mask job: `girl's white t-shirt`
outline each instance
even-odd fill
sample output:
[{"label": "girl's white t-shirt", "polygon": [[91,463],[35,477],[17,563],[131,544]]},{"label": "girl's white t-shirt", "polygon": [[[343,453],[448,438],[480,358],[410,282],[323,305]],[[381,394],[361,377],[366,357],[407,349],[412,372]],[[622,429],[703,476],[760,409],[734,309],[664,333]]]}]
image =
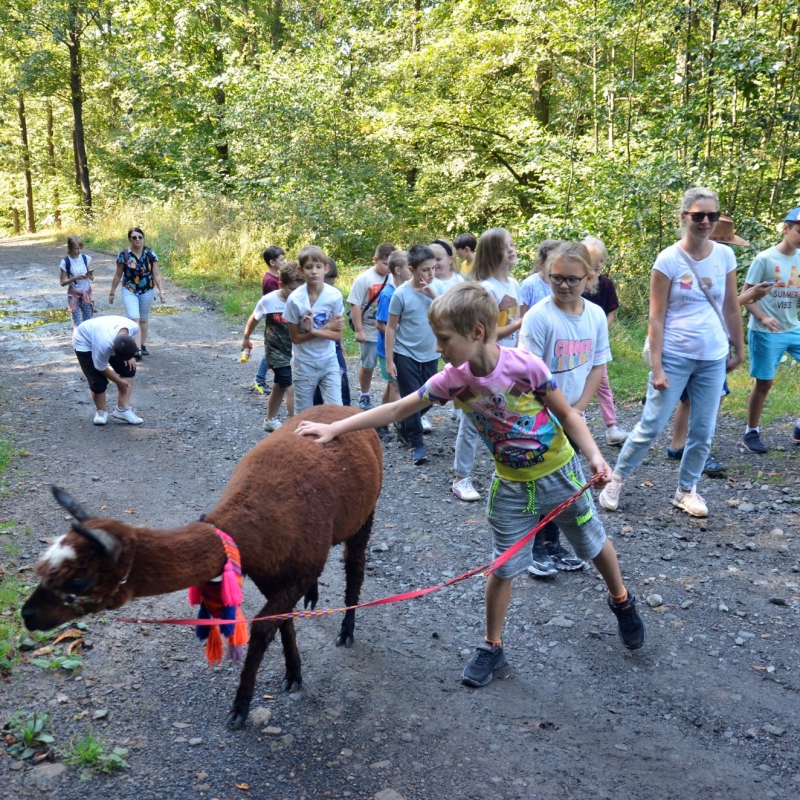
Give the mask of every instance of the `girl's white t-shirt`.
[{"label": "girl's white t-shirt", "polygon": [[519,347],[540,357],[548,367],[569,404],[573,405],[580,399],[592,368],[612,360],[609,343],[607,319],[604,311],[597,305],[585,299],[583,312],[578,315],[567,314],[558,308],[549,295],[526,312],[521,326]]},{"label": "girl's white t-shirt", "polygon": [[443,294],[450,289],[466,281],[465,280],[464,276],[457,272],[453,272],[449,278],[445,279],[439,279],[437,278],[432,281],[432,287],[437,296]]},{"label": "girl's white t-shirt", "polygon": [[[516,321],[519,317],[520,303],[518,282],[510,276],[505,283],[494,276],[479,283],[496,299],[499,309],[498,327],[506,326]],[[497,344],[506,347],[516,347],[518,336],[518,330],[509,336],[497,342]]]},{"label": "girl's white t-shirt", "polygon": [[690,260],[701,279],[709,288],[721,312],[724,305],[727,275],[736,269],[736,261],[732,249],[724,245],[712,242],[713,248],[709,256],[700,261],[694,261],[677,243],[665,249],[659,254],[653,267],[671,280],[668,305],[665,319],[663,352],[685,358],[707,361],[717,361],[727,357],[729,349],[727,335],[714,309],[699,284],[689,264]]},{"label": "girl's white t-shirt", "polygon": [[[88,266],[92,260],[91,256],[85,256],[86,260],[86,264],[84,264],[84,256],[79,254],[78,258],[73,258],[69,256],[65,257],[61,262],[60,269],[66,273],[65,260],[69,261],[70,271],[69,276],[84,275],[88,272]],[[75,291],[85,292],[91,288],[91,284],[89,280],[84,278],[73,282],[72,286]]]}]

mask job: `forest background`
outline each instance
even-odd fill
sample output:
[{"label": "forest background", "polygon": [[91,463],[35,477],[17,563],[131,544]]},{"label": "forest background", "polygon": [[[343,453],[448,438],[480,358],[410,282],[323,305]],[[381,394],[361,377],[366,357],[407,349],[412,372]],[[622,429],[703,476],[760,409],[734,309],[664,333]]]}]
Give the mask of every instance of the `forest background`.
[{"label": "forest background", "polygon": [[741,276],[757,250],[777,241],[777,224],[788,209],[799,204],[798,6],[749,0],[621,0],[460,0],[332,0],[324,4],[295,0],[207,0],[15,0],[0,7],[0,234],[48,227],[80,232],[97,248],[120,250],[128,227],[138,223],[174,277],[223,298],[229,312],[247,311],[264,267],[259,252],[273,242],[292,252],[312,241],[322,245],[349,272],[369,262],[376,243],[387,240],[405,244],[501,225],[511,230],[521,251],[520,275],[528,269],[540,240],[600,235],[610,248],[609,264],[625,307],[639,317],[646,304],[647,277],[656,253],[675,239],[677,199],[688,185],[709,185],[753,247],[738,252]]}]

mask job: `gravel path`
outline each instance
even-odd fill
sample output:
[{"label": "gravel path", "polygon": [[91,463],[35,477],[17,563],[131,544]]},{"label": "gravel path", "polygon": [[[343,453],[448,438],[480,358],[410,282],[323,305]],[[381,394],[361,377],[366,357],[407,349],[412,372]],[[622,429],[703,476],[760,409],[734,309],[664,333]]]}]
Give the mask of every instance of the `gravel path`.
[{"label": "gravel path", "polygon": [[[665,439],[652,451],[615,515],[603,514],[629,586],[639,597],[651,633],[645,649],[633,655],[620,646],[596,571],[561,574],[550,580],[518,578],[505,633],[509,673],[478,691],[458,683],[464,662],[482,635],[482,577],[413,602],[361,611],[352,650],[334,647],[340,620],[330,617],[296,623],[305,676],[301,694],[280,694],[283,660],[277,643],[269,650],[259,675],[252,717],[244,730],[230,733],[223,725],[239,678],[235,665],[209,671],[200,646],[186,628],[120,624],[111,613],[89,618],[84,665],[77,676],[44,670],[26,660],[2,683],[0,718],[19,710],[49,712],[57,747],[92,730],[110,745],[128,747],[130,768],[112,776],[84,775],[58,761],[33,766],[0,752],[0,798],[243,798],[377,798],[381,799],[524,798],[795,798],[800,796],[800,676],[797,452],[788,439],[793,421],[771,427],[786,434],[786,446],[763,458],[738,452],[739,423],[723,417],[718,434],[720,456],[732,465],[728,480],[705,481],[701,489],[712,511],[709,520],[693,520],[669,505],[678,467],[664,458]],[[0,319],[0,425],[25,454],[0,495],[0,520],[16,520],[25,533],[0,533],[6,570],[27,575],[48,541],[66,529],[65,515],[49,495],[50,482],[66,487],[92,512],[157,527],[182,524],[211,507],[240,456],[260,439],[265,400],[247,391],[256,367],[237,363],[241,329],[168,281],[169,312],[151,319],[150,350],[135,381],[134,404],[145,425],[93,427],[91,400],[71,350],[68,321],[14,329],[65,305],[65,293],[56,282],[59,249],[45,238],[0,241],[0,310],[13,313]],[[449,491],[456,424],[445,408],[433,415],[434,431],[427,439],[431,462],[416,469],[400,444],[385,444],[385,475],[362,597],[366,599],[437,583],[487,561],[490,541],[481,503],[461,504]],[[131,603],[124,612],[141,617],[192,616],[183,592]],[[322,577],[320,607],[341,605],[343,586],[338,553]],[[114,258],[95,252],[97,310],[105,314]],[[490,461],[482,453],[474,477],[482,488],[490,477]],[[244,612],[257,612],[261,595],[248,584]],[[639,408],[621,408],[621,422],[630,428]],[[596,435],[603,429],[593,407],[588,419]]]}]

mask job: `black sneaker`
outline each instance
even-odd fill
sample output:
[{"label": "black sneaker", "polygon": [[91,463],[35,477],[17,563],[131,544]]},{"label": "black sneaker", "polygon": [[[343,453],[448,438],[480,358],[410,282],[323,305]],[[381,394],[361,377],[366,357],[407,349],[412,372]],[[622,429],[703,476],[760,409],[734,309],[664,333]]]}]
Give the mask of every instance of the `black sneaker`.
[{"label": "black sneaker", "polygon": [[607,596],[607,604],[618,619],[618,633],[625,647],[630,650],[640,649],[645,644],[646,626],[636,609],[636,598],[628,591],[628,597],[623,603],[617,604],[612,601],[611,597]]},{"label": "black sneaker", "polygon": [[417,447],[414,448],[412,457],[414,465],[421,465],[426,463],[428,459],[427,460],[426,452],[424,447]]},{"label": "black sneaker", "polygon": [[667,448],[666,453],[668,459],[675,460],[681,460],[684,452],[684,448],[675,449]]},{"label": "black sneaker", "polygon": [[703,469],[703,473],[712,478],[724,477],[727,474],[728,466],[717,459],[713,454],[709,453]]},{"label": "black sneaker", "polygon": [[142,351],[139,349],[137,349],[134,354],[134,357],[136,361],[141,361],[142,359]]},{"label": "black sneaker", "polygon": [[361,410],[367,410],[373,407],[372,406],[371,399],[369,395],[364,396],[360,397],[358,405]]},{"label": "black sneaker", "polygon": [[794,428],[792,437],[794,442],[799,443],[800,443],[800,425],[796,425]]},{"label": "black sneaker", "polygon": [[376,430],[381,441],[386,442],[391,442],[394,438],[394,434],[390,432],[387,426],[379,426]]},{"label": "black sneaker", "polygon": [[560,570],[569,571],[579,570],[585,567],[585,561],[569,551],[558,541],[545,543],[545,548],[556,568]]},{"label": "black sneaker", "polygon": [[764,454],[768,452],[768,449],[761,440],[759,431],[753,430],[744,434],[742,441],[743,446],[749,451],[758,454]]},{"label": "black sneaker", "polygon": [[531,564],[527,567],[527,571],[531,574],[542,577],[552,576],[556,574],[558,570],[554,562],[549,553],[544,546],[534,545],[532,549],[532,559]]},{"label": "black sneaker", "polygon": [[474,687],[481,687],[487,685],[493,679],[493,671],[506,665],[507,661],[502,647],[485,642],[476,648],[475,652],[462,673],[462,683]]},{"label": "black sneaker", "polygon": [[142,345],[141,350],[142,355],[145,356],[150,355],[149,351],[145,345]]}]

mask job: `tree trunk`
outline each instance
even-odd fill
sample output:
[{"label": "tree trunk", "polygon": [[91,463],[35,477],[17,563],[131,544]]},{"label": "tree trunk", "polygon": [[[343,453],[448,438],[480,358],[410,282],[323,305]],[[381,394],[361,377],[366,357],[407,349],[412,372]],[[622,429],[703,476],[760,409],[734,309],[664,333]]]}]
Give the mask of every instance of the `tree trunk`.
[{"label": "tree trunk", "polygon": [[83,210],[86,217],[92,217],[92,198],[83,119],[82,60],[81,49],[81,41],[82,31],[80,21],[80,9],[77,0],[71,0],[69,7],[69,17],[66,41],[70,58],[70,79],[71,101],[74,121],[73,134],[74,151],[76,164],[76,174],[80,187]]},{"label": "tree trunk", "polygon": [[226,101],[226,94],[221,78],[224,73],[224,52],[220,40],[222,32],[222,23],[219,5],[216,5],[212,17],[212,26],[217,36],[214,46],[213,58],[215,74],[220,80],[215,91],[214,97],[217,108],[216,126],[219,132],[218,140],[215,145],[222,172],[226,177],[230,175],[229,156],[228,144],[221,130],[224,125]]},{"label": "tree trunk", "polygon": [[21,234],[20,219],[19,210],[15,207],[12,208],[12,213],[14,236],[18,236]]},{"label": "tree trunk", "polygon": [[61,228],[60,203],[59,189],[58,188],[53,131],[54,125],[52,104],[49,97],[46,104],[47,112],[47,140],[48,162],[48,174],[52,182],[52,195],[54,224],[57,230]]},{"label": "tree trunk", "polygon": [[549,125],[550,103],[549,98],[549,85],[552,79],[552,73],[551,64],[548,58],[544,58],[537,63],[535,75],[532,87],[532,110],[535,118],[543,128],[547,128]]},{"label": "tree trunk", "polygon": [[30,165],[30,153],[28,141],[27,126],[23,92],[18,93],[18,110],[20,137],[22,148],[22,152],[25,186],[26,218],[26,229],[28,233],[36,233],[36,228],[34,211],[32,181]]}]

